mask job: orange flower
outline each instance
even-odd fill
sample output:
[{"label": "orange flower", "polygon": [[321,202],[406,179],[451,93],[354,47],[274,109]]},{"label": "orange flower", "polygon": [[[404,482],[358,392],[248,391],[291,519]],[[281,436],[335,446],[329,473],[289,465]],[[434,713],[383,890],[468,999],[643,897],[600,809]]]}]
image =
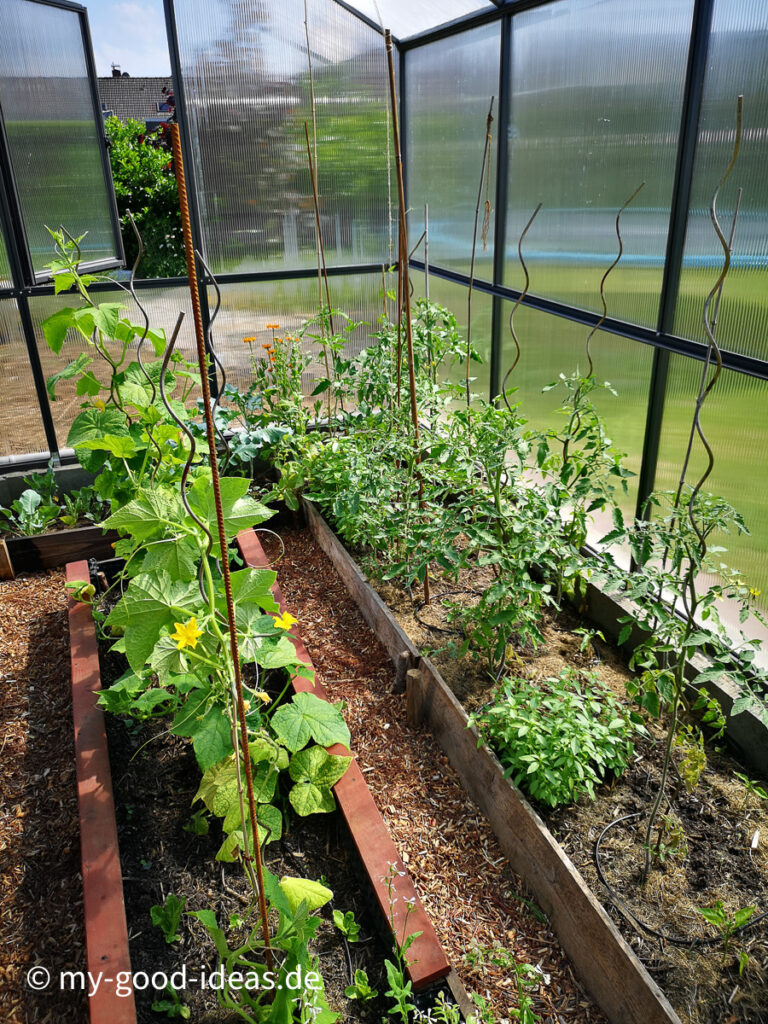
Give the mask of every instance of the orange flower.
[{"label": "orange flower", "polygon": [[267,344],[263,344],[260,346],[268,352],[272,352],[273,347],[271,343],[265,343]]},{"label": "orange flower", "polygon": [[270,323],[266,324],[266,329],[279,329],[279,324],[275,323]]},{"label": "orange flower", "polygon": [[244,343],[248,344],[252,344],[256,341],[256,337],[245,337],[242,339]]}]

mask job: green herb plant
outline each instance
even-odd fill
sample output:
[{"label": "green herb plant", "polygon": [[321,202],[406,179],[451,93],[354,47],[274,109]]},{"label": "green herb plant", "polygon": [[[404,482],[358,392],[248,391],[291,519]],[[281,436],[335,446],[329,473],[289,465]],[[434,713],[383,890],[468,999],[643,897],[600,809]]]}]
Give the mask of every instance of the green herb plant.
[{"label": "green herb plant", "polygon": [[568,668],[557,677],[535,683],[519,678],[507,678],[493,703],[470,716],[470,723],[478,726],[481,736],[494,750],[502,763],[505,775],[535,799],[551,807],[574,802],[584,793],[594,800],[595,787],[605,781],[610,773],[621,775],[633,753],[635,736],[646,732],[637,712],[628,712],[608,688],[601,684],[594,673]]},{"label": "green herb plant", "polygon": [[374,1000],[378,997],[378,990],[371,989],[366,970],[356,969],[354,973],[354,979],[353,984],[345,987],[344,991],[347,998],[351,1000],[356,1000],[362,1003]]},{"label": "green herb plant", "polygon": [[[754,906],[741,908],[733,912],[726,910],[722,901],[718,900],[712,907],[697,908],[700,915],[707,921],[716,928],[723,941],[723,954],[722,963],[725,964],[735,934],[749,923],[756,910]],[[744,952],[740,952],[737,957],[739,965],[739,974],[742,974],[749,959]]]}]

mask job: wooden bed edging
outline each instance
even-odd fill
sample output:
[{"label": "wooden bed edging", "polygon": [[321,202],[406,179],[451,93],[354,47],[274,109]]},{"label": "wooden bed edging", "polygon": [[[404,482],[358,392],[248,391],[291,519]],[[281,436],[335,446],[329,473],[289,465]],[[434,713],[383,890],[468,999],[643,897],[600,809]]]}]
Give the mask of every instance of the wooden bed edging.
[{"label": "wooden bed edging", "polygon": [[[393,891],[398,900],[392,909],[397,936],[402,936],[406,920],[405,900],[414,901],[412,911],[407,919],[407,933],[421,932],[409,951],[408,974],[416,991],[448,976],[447,980],[459,1003],[462,989],[451,969],[429,919],[359,767],[354,757],[348,770],[334,787],[335,796],[373,888],[376,899],[385,920],[389,922],[391,913],[389,894],[384,880],[392,863],[399,873],[394,879]],[[247,565],[259,568],[269,568],[270,564],[255,532],[246,529],[236,536],[239,550]],[[299,676],[293,676],[292,685],[295,692],[312,692],[327,701],[328,697],[320,681],[311,682]],[[300,661],[312,668],[312,662],[296,628],[290,636]],[[289,609],[276,582],[271,589],[282,613]],[[330,753],[347,755],[351,752],[339,743],[328,749]]]},{"label": "wooden bed edging", "polygon": [[58,567],[81,559],[94,557],[100,560],[113,557],[112,544],[120,538],[116,531],[104,532],[101,526],[95,525],[57,531],[28,537],[7,537],[0,541],[0,578],[12,578],[16,575]]},{"label": "wooden bed edging", "polygon": [[613,1024],[681,1024],[677,1014],[535,811],[514,786],[504,776],[500,763],[484,745],[479,748],[477,730],[467,728],[467,715],[429,659],[422,657],[385,604],[370,586],[363,573],[313,505],[304,500],[304,512],[313,537],[329,557],[363,615],[394,661],[405,650],[415,658],[420,671],[407,673],[410,704],[441,745],[471,798],[486,816],[511,866],[533,892],[587,991]]},{"label": "wooden bed edging", "polygon": [[[101,975],[102,981],[88,1001],[90,1024],[136,1024],[136,1013],[133,993],[118,997],[116,979],[120,971],[130,978],[131,969],[111,774],[103,710],[96,703],[101,686],[97,639],[90,605],[75,601],[70,594],[68,600],[76,770],[80,826],[83,893],[88,971],[94,979]],[[88,561],[79,561],[66,564],[66,582],[89,581]]]}]

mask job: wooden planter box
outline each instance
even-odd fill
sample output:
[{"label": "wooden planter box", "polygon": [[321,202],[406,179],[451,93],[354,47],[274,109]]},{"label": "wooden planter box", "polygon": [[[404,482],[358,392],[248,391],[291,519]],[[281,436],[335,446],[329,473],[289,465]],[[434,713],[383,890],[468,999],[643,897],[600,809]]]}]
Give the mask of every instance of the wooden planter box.
[{"label": "wooden planter box", "polygon": [[334,566],[374,633],[396,663],[405,651],[413,670],[407,672],[407,697],[410,720],[427,725],[442,747],[474,802],[486,816],[513,870],[523,879],[548,917],[582,984],[613,1024],[680,1024],[679,1018],[663,992],[647,972],[553,836],[522,794],[504,777],[501,765],[489,749],[478,745],[478,731],[468,728],[468,717],[430,660],[421,656],[377,593],[371,587],[360,569],[311,503],[303,502],[309,529]]},{"label": "wooden planter box", "polygon": [[[101,683],[96,630],[90,606],[68,597],[73,699],[73,707],[87,957],[87,969],[93,978],[103,978],[94,996],[89,999],[90,1024],[137,1024],[134,996],[117,997],[117,973],[131,970],[114,801],[104,715],[97,703]],[[465,1015],[472,1007],[455,971],[450,968],[430,922],[355,760],[333,789],[375,893],[388,928],[390,904],[383,880],[392,862],[401,873],[394,883],[398,897],[416,898],[415,909],[408,920],[408,930],[424,932],[413,945],[411,954],[417,961],[408,969],[415,991],[445,980]],[[253,531],[245,531],[238,539],[243,556],[252,565],[266,565],[266,558]],[[79,560],[66,565],[67,582],[89,580],[89,561]],[[296,676],[292,681],[295,692],[313,691],[324,698],[323,687]],[[306,648],[294,628],[294,642],[299,658],[311,667]],[[402,931],[404,902],[401,898],[395,906],[395,923]],[[273,590],[283,612],[287,609],[277,584]],[[337,744],[329,752],[348,755],[347,749]]]},{"label": "wooden planter box", "polygon": [[102,560],[113,556],[112,544],[120,538],[114,530],[104,533],[100,525],[85,527],[59,531],[30,537],[7,538],[0,540],[0,579],[8,579],[20,574],[60,567],[76,560],[94,558]]}]

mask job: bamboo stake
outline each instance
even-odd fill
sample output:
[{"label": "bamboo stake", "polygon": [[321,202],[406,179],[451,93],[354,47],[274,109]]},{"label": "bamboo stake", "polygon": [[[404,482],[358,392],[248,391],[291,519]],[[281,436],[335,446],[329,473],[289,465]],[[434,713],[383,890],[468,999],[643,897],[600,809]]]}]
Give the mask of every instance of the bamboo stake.
[{"label": "bamboo stake", "polygon": [[[398,194],[399,216],[399,260],[402,266],[401,275],[401,294],[404,307],[411,413],[413,428],[413,442],[419,489],[419,508],[424,509],[424,491],[422,475],[418,468],[421,461],[419,427],[416,393],[411,311],[410,283],[408,269],[408,255],[407,228],[401,146],[400,141],[392,41],[390,30],[385,30],[385,37],[388,65],[394,149]],[[427,566],[424,582],[424,604],[430,604],[430,591],[429,570]],[[398,351],[400,348],[400,337],[398,320]]]},{"label": "bamboo stake", "polygon": [[266,956],[267,967],[272,967],[267,906],[265,895],[261,851],[258,836],[258,828],[246,722],[230,573],[227,558],[227,542],[224,522],[211,401],[210,386],[207,369],[202,318],[183,161],[178,124],[174,123],[170,126],[175,174],[178,187],[187,271],[194,319],[198,364],[200,370],[206,428],[219,542],[222,556],[221,563],[225,591],[230,650],[233,665],[237,712],[241,737],[254,856],[249,852],[247,830],[244,826],[243,858],[247,871],[251,866],[251,860],[256,862],[257,891]]},{"label": "bamboo stake", "polygon": [[[334,333],[326,262],[319,211],[319,202],[316,176],[309,136],[307,122],[304,123],[307,153],[312,187],[316,232],[316,245],[318,264],[318,283],[321,308],[322,306],[322,284],[324,280],[330,331]],[[331,388],[331,371],[328,354],[327,344],[323,344],[323,352],[326,372],[329,383],[327,391],[328,425],[329,429],[332,433]],[[325,321],[321,310],[320,324],[323,341],[326,337]]]},{"label": "bamboo stake", "polygon": [[[483,186],[486,176],[489,163],[488,159],[491,143],[491,128],[493,121],[493,113],[494,96],[490,101],[486,124],[486,129],[478,193],[474,216],[472,247],[467,302],[467,333],[465,367],[465,378],[466,406],[470,408],[470,366],[472,302],[475,268],[477,231]],[[487,231],[484,223],[483,232],[484,249]],[[489,216],[489,200],[486,204],[486,215]]]}]

